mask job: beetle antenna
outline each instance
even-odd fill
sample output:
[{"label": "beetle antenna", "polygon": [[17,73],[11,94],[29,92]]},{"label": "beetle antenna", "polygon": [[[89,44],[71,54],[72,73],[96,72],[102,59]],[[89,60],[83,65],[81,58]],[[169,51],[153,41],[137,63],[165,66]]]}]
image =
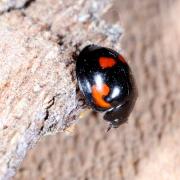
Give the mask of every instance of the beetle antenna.
[{"label": "beetle antenna", "polygon": [[108,127],[106,132],[110,131],[112,127],[112,123],[110,123]]}]

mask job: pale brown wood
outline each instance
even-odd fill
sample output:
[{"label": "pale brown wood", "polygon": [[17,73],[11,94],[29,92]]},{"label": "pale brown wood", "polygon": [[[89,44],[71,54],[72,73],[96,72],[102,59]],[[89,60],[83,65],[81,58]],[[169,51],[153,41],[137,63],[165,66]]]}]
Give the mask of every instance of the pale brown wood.
[{"label": "pale brown wood", "polygon": [[106,12],[111,2],[110,0],[104,0],[99,2],[93,1],[77,1],[75,4],[74,1],[57,1],[51,2],[51,13],[47,13],[50,1],[43,1],[47,6],[38,5],[39,1],[21,1],[20,6],[18,1],[0,1],[0,10],[1,14],[0,19],[0,109],[0,179],[7,179],[14,175],[17,168],[25,156],[29,148],[33,146],[43,135],[52,134],[65,129],[78,118],[79,113],[82,109],[82,102],[78,99],[76,90],[77,86],[74,68],[75,68],[75,56],[82,47],[91,42],[111,46],[117,42],[121,34],[120,26],[107,25],[100,16]]}]

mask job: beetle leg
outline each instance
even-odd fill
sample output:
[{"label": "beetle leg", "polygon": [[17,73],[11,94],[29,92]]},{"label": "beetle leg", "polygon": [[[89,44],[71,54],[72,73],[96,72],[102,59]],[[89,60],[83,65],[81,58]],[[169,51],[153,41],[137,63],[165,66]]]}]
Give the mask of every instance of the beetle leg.
[{"label": "beetle leg", "polygon": [[110,131],[113,126],[112,123],[110,123],[106,131],[106,132]]}]

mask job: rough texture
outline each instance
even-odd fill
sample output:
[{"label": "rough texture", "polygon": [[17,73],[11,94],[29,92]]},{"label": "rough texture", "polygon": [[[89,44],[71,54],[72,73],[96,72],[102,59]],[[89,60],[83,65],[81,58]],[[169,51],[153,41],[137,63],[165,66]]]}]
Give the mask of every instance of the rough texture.
[{"label": "rough texture", "polygon": [[[178,131],[180,130],[179,116],[180,96],[180,87],[178,83],[180,76],[179,50],[180,42],[180,28],[178,20],[180,9],[180,3],[176,0],[146,0],[141,2],[138,0],[116,1],[104,0],[99,1],[93,0],[88,1],[82,0],[75,1],[71,0],[62,1],[56,0],[36,0],[26,4],[23,0],[20,10],[17,1],[0,1],[0,8],[3,13],[0,17],[0,68],[0,98],[0,179],[7,179],[14,175],[16,170],[29,148],[33,146],[43,135],[52,134],[65,128],[76,119],[82,107],[79,94],[76,98],[76,83],[74,73],[74,58],[82,47],[89,43],[94,43],[115,48],[119,51],[120,47],[119,38],[122,32],[119,20],[126,31],[122,44],[124,53],[133,69],[136,77],[139,91],[139,99],[128,124],[108,133],[105,133],[105,123],[98,118],[92,117],[87,121],[79,122],[77,131],[73,137],[66,137],[62,134],[44,138],[29,155],[15,179],[81,179],[116,180],[148,179],[178,179],[180,170],[179,147]],[[157,162],[155,167],[153,161]],[[7,8],[11,12],[6,12]]]},{"label": "rough texture", "polygon": [[[0,44],[0,98],[1,96],[0,105],[0,179],[8,179],[14,175],[17,168],[23,159],[28,149],[34,145],[41,136],[54,133],[58,131],[66,129],[72,122],[76,120],[80,112],[84,106],[76,90],[76,80],[74,71],[75,63],[74,59],[80,48],[91,42],[100,44],[102,43],[111,46],[111,42],[117,42],[121,34],[120,26],[111,26],[105,23],[100,17],[103,13],[97,10],[100,8],[105,8],[110,1],[106,0],[99,2],[93,1],[89,2],[83,1],[79,1],[75,5],[73,0],[64,2],[51,0],[40,0],[38,1],[0,1],[0,10],[2,13],[0,17],[0,35],[1,39]],[[81,7],[82,11],[78,12]]]},{"label": "rough texture", "polygon": [[[101,120],[94,117],[86,121],[79,122],[77,131],[73,137],[67,137],[61,134],[51,137],[44,138],[28,156],[15,179],[44,179],[83,180],[88,179],[107,180],[111,179],[115,180],[150,179],[160,180],[171,179],[179,179],[180,165],[180,154],[179,150],[180,146],[179,136],[180,126],[179,120],[180,114],[180,87],[179,82],[180,74],[180,66],[179,59],[180,53],[179,49],[180,45],[180,28],[178,20],[180,9],[180,3],[175,0],[144,0],[146,1],[132,0],[122,1],[116,0],[113,5],[102,17],[109,23],[121,23],[125,30],[125,35],[121,43],[130,63],[134,70],[136,76],[139,92],[139,98],[134,111],[129,120],[128,125],[124,125],[118,129],[105,134],[105,124]],[[36,8],[42,11],[47,12],[46,8],[47,4],[43,5],[33,3],[32,9]],[[52,18],[48,15],[48,17],[43,13],[42,21],[51,22],[56,22],[56,17]],[[29,8],[28,13],[37,18],[37,15]],[[58,32],[58,27],[56,31],[56,23],[53,24],[53,32]],[[53,10],[48,12],[51,14]]]},{"label": "rough texture", "polygon": [[0,105],[1,111],[0,115],[1,125],[1,152],[0,157],[1,174],[5,173],[8,177],[13,172],[13,168],[17,166],[31,144],[36,141],[41,133],[46,133],[51,130],[51,126],[57,126],[57,128],[65,126],[64,120],[66,120],[71,111],[73,111],[77,106],[75,102],[76,87],[75,84],[69,83],[72,79],[70,71],[66,70],[66,65],[63,61],[64,58],[61,54],[57,41],[50,32],[46,31],[46,26],[35,24],[30,20],[17,12],[14,12],[0,17],[0,34],[1,38],[0,45],[1,46],[0,57],[1,97]]},{"label": "rough texture", "polygon": [[7,11],[12,9],[21,8],[25,6],[29,5],[29,3],[30,3],[34,0],[0,0],[0,13],[3,13]]}]

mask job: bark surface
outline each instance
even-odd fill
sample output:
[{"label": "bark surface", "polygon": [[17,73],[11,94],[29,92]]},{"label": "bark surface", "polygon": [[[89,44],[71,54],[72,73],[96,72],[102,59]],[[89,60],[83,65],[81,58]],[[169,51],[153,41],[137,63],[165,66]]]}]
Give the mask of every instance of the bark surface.
[{"label": "bark surface", "polygon": [[[74,136],[66,137],[63,133],[45,138],[30,152],[19,171],[14,179],[79,179],[115,180],[150,179],[178,179],[180,170],[180,155],[179,151],[180,143],[178,136],[180,129],[179,119],[180,115],[180,87],[179,83],[180,73],[179,52],[180,42],[180,26],[178,20],[180,9],[180,3],[176,0],[148,0],[142,1],[136,0],[118,1],[103,0],[99,1],[93,0],[88,1],[82,0],[75,1],[71,0],[62,1],[56,0],[15,1],[5,0],[0,2],[0,85],[0,179],[8,179],[13,176],[26,154],[29,148],[33,147],[43,136],[64,130],[71,124],[77,122],[79,112],[83,110],[84,106],[76,86],[76,80],[74,72],[75,64],[75,57],[84,46],[91,43],[111,47],[119,51],[122,45],[123,52],[134,72],[139,90],[139,97],[134,111],[129,119],[128,123],[115,130],[105,133],[106,125],[100,118],[92,117],[87,121],[79,122]],[[122,31],[121,26],[125,29],[124,37],[120,43]]]},{"label": "bark surface", "polygon": [[[92,1],[78,1],[75,3],[71,0],[66,2],[50,0],[26,1],[16,1],[6,0],[0,2],[0,35],[1,39],[0,44],[0,102],[0,178],[7,179],[13,176],[17,168],[23,159],[29,148],[33,146],[43,135],[50,134],[66,129],[71,123],[77,119],[79,113],[83,107],[83,103],[77,95],[76,84],[76,80],[74,71],[75,63],[75,57],[78,53],[80,49],[91,42],[111,46],[112,42],[117,42],[121,33],[120,27],[106,24],[100,17],[108,8],[110,1],[104,0],[100,2]],[[98,9],[104,9],[103,13]]]}]

